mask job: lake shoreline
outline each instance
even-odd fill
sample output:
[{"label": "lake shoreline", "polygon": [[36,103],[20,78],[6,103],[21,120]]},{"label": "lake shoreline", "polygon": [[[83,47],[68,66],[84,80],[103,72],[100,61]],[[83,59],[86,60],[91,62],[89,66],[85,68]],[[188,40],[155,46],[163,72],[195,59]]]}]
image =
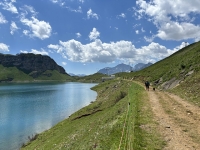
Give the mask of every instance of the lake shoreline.
[{"label": "lake shoreline", "polygon": [[[36,135],[50,129],[58,123],[68,118],[75,112],[88,105],[96,99],[97,93],[90,89],[97,84],[84,83],[72,82],[30,82],[28,83],[5,83],[0,85],[0,109],[2,110],[0,118],[1,121],[0,124],[1,135],[0,140],[0,149],[19,149],[15,146],[19,144],[21,148],[22,143],[25,143]],[[13,144],[9,146],[8,142]]]}]

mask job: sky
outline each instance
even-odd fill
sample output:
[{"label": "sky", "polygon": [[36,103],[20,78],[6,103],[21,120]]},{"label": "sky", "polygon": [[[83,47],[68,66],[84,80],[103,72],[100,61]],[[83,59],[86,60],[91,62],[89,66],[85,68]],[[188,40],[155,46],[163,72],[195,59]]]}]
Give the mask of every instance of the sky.
[{"label": "sky", "polygon": [[170,0],[166,1],[162,0],[0,0],[0,53],[15,55],[21,53],[32,53],[46,55],[54,59],[56,63],[64,68],[67,73],[82,74],[88,75],[93,74],[106,67],[113,67],[119,64],[124,63],[133,66],[138,63],[154,63],[167,57],[189,44],[196,42],[200,40],[200,0]]}]

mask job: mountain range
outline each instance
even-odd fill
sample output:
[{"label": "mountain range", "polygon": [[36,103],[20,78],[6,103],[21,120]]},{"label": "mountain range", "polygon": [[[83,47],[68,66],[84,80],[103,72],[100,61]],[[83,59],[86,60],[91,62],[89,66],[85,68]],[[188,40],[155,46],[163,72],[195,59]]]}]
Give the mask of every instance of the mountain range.
[{"label": "mountain range", "polygon": [[107,67],[99,70],[97,73],[107,74],[108,75],[114,74],[122,72],[132,72],[141,70],[153,64],[151,63],[146,63],[148,64],[140,63],[137,64],[133,67],[129,65],[123,64],[124,63],[120,64],[114,67]]}]

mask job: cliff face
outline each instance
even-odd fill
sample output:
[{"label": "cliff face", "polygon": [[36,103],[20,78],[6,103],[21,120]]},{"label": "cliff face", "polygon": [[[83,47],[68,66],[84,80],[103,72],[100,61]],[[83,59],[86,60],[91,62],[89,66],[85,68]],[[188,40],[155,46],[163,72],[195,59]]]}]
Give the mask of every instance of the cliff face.
[{"label": "cliff face", "polygon": [[1,64],[5,67],[15,67],[27,74],[28,74],[34,78],[35,78],[47,70],[57,70],[59,73],[66,74],[64,68],[58,65],[57,64],[53,59],[48,56],[44,56],[39,54],[36,55],[31,53],[25,54],[21,53],[23,54],[12,55],[8,55],[0,54],[0,64]]}]

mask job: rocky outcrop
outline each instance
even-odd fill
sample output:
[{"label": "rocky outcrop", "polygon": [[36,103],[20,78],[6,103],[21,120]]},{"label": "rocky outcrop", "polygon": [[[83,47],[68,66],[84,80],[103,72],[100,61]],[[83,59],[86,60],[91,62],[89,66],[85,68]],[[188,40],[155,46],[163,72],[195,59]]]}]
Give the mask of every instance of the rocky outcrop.
[{"label": "rocky outcrop", "polygon": [[5,67],[15,67],[27,74],[28,74],[34,78],[35,78],[47,70],[57,70],[59,73],[66,74],[64,68],[58,65],[57,64],[53,59],[48,56],[44,56],[39,54],[36,55],[31,53],[26,54],[20,53],[22,54],[12,55],[8,55],[0,54],[0,64],[1,64]]},{"label": "rocky outcrop", "polygon": [[165,82],[161,85],[162,89],[167,90],[167,89],[171,89],[175,87],[179,84],[181,80],[175,79],[177,78],[173,78],[170,80]]}]

